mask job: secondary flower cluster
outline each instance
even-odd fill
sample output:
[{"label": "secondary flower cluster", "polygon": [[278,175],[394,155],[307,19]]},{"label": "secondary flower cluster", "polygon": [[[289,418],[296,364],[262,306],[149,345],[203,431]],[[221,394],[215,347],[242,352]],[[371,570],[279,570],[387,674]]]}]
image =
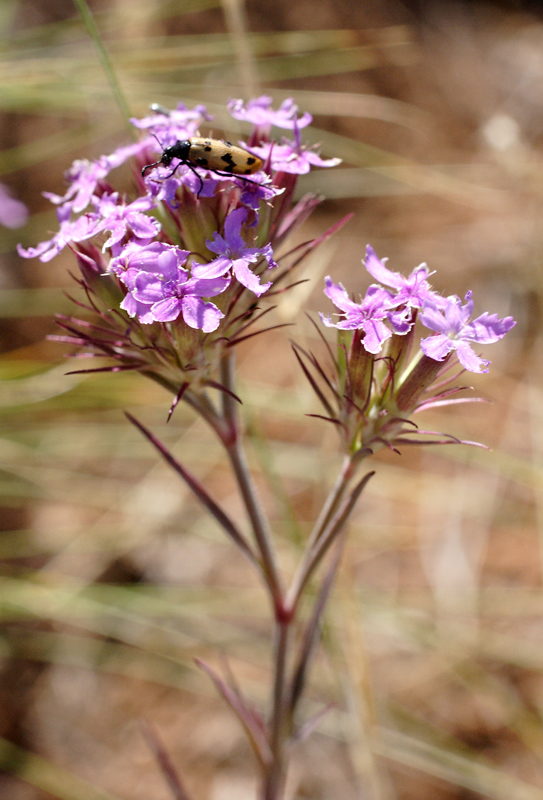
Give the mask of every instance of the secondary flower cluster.
[{"label": "secondary flower cluster", "polygon": [[[488,344],[498,341],[516,324],[512,317],[501,319],[495,314],[484,313],[472,320],[473,304],[471,292],[467,292],[464,305],[458,296],[442,297],[428,283],[430,273],[426,264],[421,264],[407,277],[390,270],[368,244],[364,264],[370,274],[380,284],[372,284],[359,303],[353,301],[342,284],[335,284],[329,276],[325,280],[325,293],[340,312],[337,322],[328,315],[320,314],[323,324],[340,330],[334,378],[330,381],[314,357],[297,348],[304,369],[327,413],[327,418],[337,425],[348,450],[363,453],[384,445],[419,441],[406,434],[428,434],[433,432],[419,431],[407,417],[423,408],[459,401],[449,399],[461,389],[450,385],[457,375],[445,376],[458,361],[462,369],[477,373],[488,372],[489,362],[474,353],[472,344]],[[415,324],[417,320],[434,333],[420,340],[420,347],[410,359],[415,342]],[[326,392],[332,392],[334,401],[329,403]],[[439,443],[456,441],[449,437]],[[464,402],[477,399],[468,397]]]},{"label": "secondary flower cluster", "polygon": [[[19,247],[20,256],[48,261],[67,246],[76,252],[83,277],[82,282],[93,309],[102,315],[100,330],[83,329],[75,319],[60,320],[71,335],[62,340],[85,346],[93,352],[115,358],[118,368],[135,368],[178,386],[208,379],[221,350],[239,339],[254,316],[257,298],[284,280],[292,264],[284,256],[279,270],[273,253],[291,231],[304,221],[319,201],[311,195],[292,202],[297,178],[314,166],[335,166],[339,159],[322,159],[315,151],[302,145],[300,130],[312,121],[308,113],[299,116],[296,104],[288,99],[275,111],[265,95],[244,105],[240,100],[231,101],[228,107],[233,117],[254,124],[248,142],[239,145],[262,160],[262,168],[248,178],[219,171],[175,158],[172,166],[157,162],[156,154],[194,137],[203,123],[212,120],[203,105],[190,109],[181,103],[172,111],[152,105],[150,117],[131,121],[144,135],[141,141],[91,161],[76,161],[66,175],[69,186],[64,196],[45,194],[56,205],[60,228],[52,238],[30,248]],[[131,159],[138,196],[126,198],[109,183],[110,172]],[[277,143],[269,137],[273,125],[292,131],[294,137]],[[142,177],[141,168],[151,162],[155,168]],[[178,373],[172,382],[172,369]]]}]

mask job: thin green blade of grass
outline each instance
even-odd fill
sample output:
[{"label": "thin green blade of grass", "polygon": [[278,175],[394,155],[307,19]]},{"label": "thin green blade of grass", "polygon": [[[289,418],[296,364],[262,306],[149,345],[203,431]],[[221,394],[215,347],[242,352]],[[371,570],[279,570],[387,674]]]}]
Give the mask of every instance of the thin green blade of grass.
[{"label": "thin green blade of grass", "polygon": [[[380,64],[390,48],[392,63],[412,60],[411,43],[403,38],[388,42],[377,37],[377,43],[358,44],[359,38],[352,31],[331,31],[249,34],[248,43],[262,80],[268,80],[320,75],[364,69]],[[50,111],[54,107],[64,107],[73,115],[74,109],[87,110],[90,98],[95,94],[95,103],[103,101],[105,86],[103,75],[96,67],[96,59],[87,43],[78,44],[77,55],[72,49],[63,56],[56,47],[41,51],[29,50],[26,60],[20,47],[5,51],[0,63],[0,75],[9,73],[9,81],[3,81],[0,96],[0,107],[34,110],[40,107]],[[189,72],[192,83],[201,81],[212,71],[220,71],[222,84],[229,70],[235,78],[235,44],[227,33],[203,36],[187,36],[153,41],[143,40],[138,48],[131,40],[130,49],[125,41],[108,41],[108,49],[111,53],[111,67],[134,103],[146,92],[142,81],[148,83],[150,73],[161,75],[167,83],[182,81],[183,74]],[[142,80],[136,78],[142,72]]]},{"label": "thin green blade of grass", "polygon": [[478,793],[493,800],[543,800],[543,789],[530,785],[480,760],[457,754],[447,749],[441,748],[391,729],[381,728],[380,739],[375,742],[377,752],[409,767]]},{"label": "thin green blade of grass", "polygon": [[0,742],[0,769],[12,775],[37,788],[47,792],[60,800],[122,800],[118,796],[97,788],[87,782],[50,761],[1,737]]},{"label": "thin green blade of grass", "polygon": [[[379,48],[379,52],[395,52],[398,48],[413,47],[413,38],[408,28],[394,29],[397,35],[387,35],[388,28],[370,32],[345,29],[326,29],[320,30],[249,32],[246,37],[255,56],[276,55],[315,54],[321,51],[336,51],[361,45],[370,48]],[[134,63],[142,68],[149,60],[169,61],[173,64],[185,61],[196,61],[213,57],[235,55],[235,45],[230,34],[226,32],[212,32],[165,36],[132,37],[127,41],[123,35],[108,40],[108,46],[116,57],[128,59],[128,63]],[[77,31],[74,42],[67,41],[62,44],[50,43],[49,36],[42,47],[31,45],[27,51],[15,32],[3,51],[5,60],[16,57],[18,64],[25,65],[25,52],[33,59],[44,60],[53,67],[60,68],[66,59],[74,59],[76,64],[82,64],[88,61],[91,49],[86,50],[87,55],[82,59],[81,48],[81,31]],[[80,51],[74,54],[74,43]],[[415,51],[411,48],[410,53],[414,55]]]},{"label": "thin green blade of grass", "polygon": [[187,656],[184,663],[182,656],[177,663],[152,650],[146,651],[128,644],[117,642],[108,642],[94,636],[45,632],[30,632],[20,631],[9,631],[3,641],[2,650],[12,659],[45,663],[54,666],[62,666],[92,670],[99,674],[112,675],[134,680],[150,682],[173,688],[187,690],[195,688],[196,682],[192,674],[194,670],[191,655]]},{"label": "thin green blade of grass", "polygon": [[[65,127],[62,131],[47,135],[43,135],[23,144],[0,152],[0,174],[4,175],[24,167],[30,167],[73,152],[74,156],[92,143],[107,138],[113,134],[118,134],[121,139],[120,129],[118,123],[111,119],[101,117],[99,121],[90,125],[86,123],[72,127]],[[37,112],[58,116],[58,107],[45,104],[42,109],[32,109]],[[80,113],[76,105],[71,102],[72,96],[66,98],[66,109],[69,109],[69,114],[75,116]],[[53,227],[59,225],[55,215],[49,212],[44,212],[45,223],[49,219],[54,223]],[[17,105],[10,110],[18,110]],[[37,215],[39,223],[42,215]],[[28,226],[25,230],[28,235]]]},{"label": "thin green blade of grass", "polygon": [[[97,107],[109,94],[91,58],[82,60],[56,59],[56,63],[41,64],[36,60],[29,61],[24,72],[22,65],[0,92],[0,108],[35,111],[43,108],[60,110],[64,108],[82,111],[88,107],[89,99]],[[115,59],[115,67],[120,74],[126,92],[128,106],[138,102],[142,97],[159,91],[161,87],[152,85],[160,76],[165,86],[187,82],[204,84],[212,74],[220,74],[222,82],[234,83],[236,66],[233,58],[225,59],[214,53],[204,60],[200,54],[197,61],[183,63],[172,54],[166,63],[150,54],[148,64],[144,65],[144,55],[133,63],[127,55],[125,66],[121,58]],[[257,57],[255,61],[261,80],[268,82],[341,74],[374,68],[378,64],[379,54],[375,47],[363,46],[304,54]],[[64,73],[69,70],[69,79],[59,83],[58,72]],[[9,62],[0,63],[0,74],[9,72]],[[166,59],[168,54],[162,54],[162,59]]]},{"label": "thin green blade of grass", "polygon": [[[29,288],[27,289],[4,289],[0,291],[0,318],[7,319],[38,316],[44,316],[51,317],[57,313],[69,314],[74,312],[74,306],[61,288]],[[70,292],[71,296],[75,297],[84,302],[84,294],[75,286]]]},{"label": "thin green blade of grass", "polygon": [[[6,46],[19,50],[24,46],[32,48],[59,46],[65,44],[72,44],[73,40],[80,42],[84,35],[80,19],[74,8],[72,17],[52,22],[44,22],[39,25],[10,31],[10,39]],[[126,25],[128,17],[131,25],[136,27],[140,24],[149,24],[150,20],[148,0],[133,0],[128,4],[111,6],[102,10],[95,10],[94,16],[101,33],[109,36],[121,33]],[[174,17],[175,19],[219,7],[221,0],[183,0],[183,4],[179,5],[179,0],[164,0],[153,5],[151,21],[160,21]],[[2,2],[2,9],[9,7],[7,2]],[[130,38],[136,45],[140,40]],[[17,5],[18,0],[13,0],[13,5]],[[5,23],[1,30],[6,30]]]},{"label": "thin green blade of grass", "polygon": [[[238,619],[232,615],[226,618],[218,612],[218,618],[202,613],[202,608],[206,608],[206,601],[195,606],[178,606],[173,614],[171,605],[160,602],[158,596],[142,596],[140,605],[156,607],[156,616],[143,616],[130,608],[133,598],[125,587],[108,585],[80,586],[60,581],[46,585],[30,580],[12,578],[1,581],[2,595],[7,599],[1,603],[3,620],[12,624],[29,619],[49,621],[54,620],[56,625],[69,624],[89,633],[114,640],[130,648],[121,652],[138,661],[140,651],[146,659],[156,659],[156,663],[191,670],[194,656],[208,657],[218,651],[226,652],[251,668],[268,669],[264,666],[268,647],[267,634],[255,635],[254,620],[248,627],[245,615]],[[45,661],[50,658],[42,652]],[[118,603],[119,598],[124,596],[122,603]],[[65,640],[70,641],[71,631]],[[263,607],[261,617],[266,613]]]}]

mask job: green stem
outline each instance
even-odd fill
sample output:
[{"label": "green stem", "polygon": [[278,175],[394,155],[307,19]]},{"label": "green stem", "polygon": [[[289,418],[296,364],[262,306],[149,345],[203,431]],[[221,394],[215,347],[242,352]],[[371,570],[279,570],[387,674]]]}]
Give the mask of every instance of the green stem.
[{"label": "green stem", "polygon": [[[246,460],[239,428],[237,412],[237,402],[226,391],[223,395],[223,407],[224,419],[228,426],[228,438],[223,438],[224,445],[229,457],[252,527],[255,540],[261,556],[264,573],[271,593],[275,608],[282,608],[283,592],[274,549],[271,532],[256,491]],[[233,354],[229,353],[224,356],[221,363],[221,376],[223,385],[230,391],[234,393],[233,366]]]}]

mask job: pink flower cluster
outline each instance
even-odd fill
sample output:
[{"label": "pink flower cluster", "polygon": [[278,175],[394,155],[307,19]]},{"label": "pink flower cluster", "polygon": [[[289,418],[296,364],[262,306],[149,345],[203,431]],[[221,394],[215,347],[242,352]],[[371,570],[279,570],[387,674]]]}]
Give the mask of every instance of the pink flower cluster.
[{"label": "pink flower cluster", "polygon": [[[66,175],[69,186],[64,196],[45,194],[56,205],[60,226],[58,232],[35,247],[19,247],[19,254],[26,258],[37,257],[46,263],[68,245],[94,259],[97,270],[115,275],[125,295],[119,308],[144,325],[180,321],[207,334],[217,329],[228,310],[208,298],[217,298],[235,285],[259,297],[272,286],[272,280],[262,280],[262,273],[277,266],[273,253],[287,211],[292,213],[291,202],[296,176],[308,172],[311,166],[335,166],[339,159],[323,160],[315,151],[302,145],[299,130],[312,122],[309,114],[298,115],[298,108],[292,100],[285,100],[276,112],[265,95],[244,105],[239,99],[228,104],[233,117],[254,123],[251,151],[262,159],[263,168],[249,179],[216,173],[212,170],[177,161],[175,171],[159,166],[144,178],[138,178],[139,197],[130,200],[113,189],[109,182],[110,171],[133,158],[140,169],[158,147],[166,148],[196,135],[202,123],[211,119],[202,105],[189,110],[182,102],[172,111],[153,105],[151,116],[131,121],[147,135],[139,143],[121,148],[92,162],[77,160]],[[272,125],[293,130],[296,137],[278,144],[269,138]],[[276,233],[265,240],[260,222]],[[283,194],[280,213],[274,211],[274,201]]]}]

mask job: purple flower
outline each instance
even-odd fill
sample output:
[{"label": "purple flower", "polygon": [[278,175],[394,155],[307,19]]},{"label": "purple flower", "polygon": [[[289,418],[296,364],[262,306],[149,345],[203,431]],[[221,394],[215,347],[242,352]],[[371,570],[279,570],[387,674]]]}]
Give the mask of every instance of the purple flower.
[{"label": "purple flower", "polygon": [[424,263],[415,268],[407,278],[400,273],[391,271],[385,265],[386,259],[380,260],[371,246],[367,244],[364,264],[371,276],[381,283],[396,290],[394,298],[394,305],[401,308],[389,312],[389,319],[396,334],[405,335],[411,328],[413,324],[412,308],[418,309],[423,307],[426,302],[439,305],[439,297],[431,288],[427,280],[430,273],[426,264]]},{"label": "purple flower", "polygon": [[244,205],[258,212],[261,201],[270,202],[275,197],[283,193],[286,189],[273,186],[270,178],[264,172],[262,172],[252,175],[250,181],[240,181],[240,186],[241,192],[239,201]]},{"label": "purple flower", "polygon": [[229,214],[225,220],[224,229],[225,237],[215,232],[212,239],[206,241],[206,246],[213,252],[219,254],[218,258],[207,264],[202,264],[194,267],[192,273],[195,277],[212,278],[223,275],[231,269],[239,282],[259,297],[270,287],[271,283],[261,284],[259,276],[253,273],[248,266],[264,258],[267,262],[270,269],[277,266],[273,259],[273,252],[270,244],[260,247],[248,247],[241,235],[241,228],[248,214],[248,208],[240,207]]},{"label": "purple flower", "polygon": [[180,204],[177,194],[181,186],[185,185],[194,196],[198,194],[200,198],[213,197],[219,180],[232,180],[233,176],[221,177],[223,176],[202,177],[202,188],[198,177],[193,170],[184,165],[180,165],[172,175],[172,167],[159,166],[145,176],[145,183],[150,195],[155,198],[157,202],[163,202],[173,209],[178,208]]},{"label": "purple flower", "polygon": [[126,311],[130,317],[137,317],[142,323],[149,324],[155,321],[151,308],[152,302],[145,303],[136,299],[132,293],[135,289],[135,278],[142,271],[152,272],[156,269],[159,258],[164,252],[173,251],[179,264],[184,264],[190,252],[156,241],[149,243],[143,243],[137,240],[132,240],[123,246],[115,245],[111,248],[114,255],[109,264],[108,270],[118,276],[128,289],[128,293],[122,302],[120,307]]},{"label": "purple flower", "polygon": [[458,296],[449,297],[443,309],[430,303],[426,304],[420,318],[425,326],[437,332],[438,336],[431,336],[421,341],[421,348],[426,356],[437,361],[443,361],[451,351],[455,350],[459,361],[465,369],[477,373],[488,372],[487,366],[492,362],[480,358],[473,352],[470,342],[486,344],[498,341],[516,324],[512,317],[500,318],[495,314],[484,313],[471,322],[469,320],[473,310],[472,292],[468,291],[465,298],[467,302],[463,306]]},{"label": "purple flower", "polygon": [[[208,114],[204,105],[198,105],[193,109],[189,109],[181,101],[175,110],[164,109],[155,105],[151,107],[154,113],[150,116],[141,119],[131,118],[130,122],[137,128],[149,130],[156,135],[162,149],[172,145],[178,140],[183,140],[189,138],[195,134],[203,120],[211,121],[213,117]],[[155,143],[151,140],[146,140],[146,145]]]},{"label": "purple flower", "polygon": [[63,207],[56,210],[60,223],[60,230],[49,240],[42,242],[36,246],[25,249],[21,245],[17,245],[17,249],[20,256],[26,258],[38,257],[43,262],[48,262],[55,256],[67,245],[72,242],[79,242],[90,238],[102,229],[101,220],[94,214],[86,214],[72,222],[68,219],[70,212],[70,207]]},{"label": "purple flower", "polygon": [[[224,291],[230,283],[230,278],[197,279],[189,277],[189,271],[183,268],[188,256],[188,252],[169,248],[159,255],[152,271],[139,271],[137,275],[129,274],[128,281],[134,287],[132,293],[134,299],[148,307],[153,320],[160,322],[172,322],[181,315],[188,326],[208,332],[215,331],[224,315],[212,302],[203,302],[202,297],[216,296]],[[147,321],[140,317],[140,321]]]},{"label": "purple flower", "polygon": [[364,334],[363,343],[365,350],[373,354],[380,353],[383,343],[393,334],[383,321],[394,304],[394,299],[386,290],[379,286],[373,285],[369,287],[362,302],[358,304],[351,300],[342,284],[334,284],[329,275],[325,279],[325,293],[338,309],[346,316],[335,324],[328,315],[320,314],[321,320],[327,327],[335,327],[341,330],[362,330]]},{"label": "purple flower", "polygon": [[25,204],[18,200],[12,197],[8,189],[5,185],[0,183],[0,224],[8,228],[19,228],[26,224],[28,217],[28,210]]},{"label": "purple flower", "polygon": [[379,282],[396,290],[395,299],[398,305],[404,304],[414,308],[422,308],[425,302],[435,296],[429,285],[427,279],[430,273],[427,266],[424,262],[414,269],[410,276],[406,278],[400,273],[389,270],[385,265],[386,259],[380,260],[371,246],[367,244],[364,264],[369,273]]},{"label": "purple flower", "polygon": [[104,195],[99,199],[94,200],[96,207],[102,218],[101,229],[111,231],[111,235],[103,245],[103,250],[116,244],[122,240],[129,230],[139,239],[151,239],[161,230],[161,225],[155,218],[147,216],[143,212],[155,206],[154,200],[149,197],[142,197],[129,204],[120,203],[118,193]]},{"label": "purple flower", "polygon": [[[171,250],[178,250],[172,245],[168,245],[157,241],[150,243],[143,243],[137,240],[132,240],[123,246],[115,245],[112,248],[113,257],[110,262],[108,267],[108,271],[112,272],[123,280],[123,273],[129,269],[135,269],[136,271],[147,270],[153,270],[155,264],[159,256],[164,252]],[[184,259],[183,264],[188,255],[188,251],[179,250],[184,255]]]},{"label": "purple flower", "polygon": [[70,185],[65,195],[61,196],[45,191],[43,195],[56,205],[69,204],[74,213],[79,213],[86,208],[94,194],[97,186],[109,173],[113,169],[119,166],[133,156],[141,152],[145,146],[145,142],[140,142],[131,145],[117,148],[110,156],[102,156],[94,161],[83,159],[74,161],[70,169],[66,171],[65,178]]},{"label": "purple flower", "polygon": [[120,166],[132,157],[139,154],[144,150],[146,145],[144,141],[139,142],[117,148],[112,154],[106,156],[102,156],[99,160],[102,165],[109,168],[108,171]]},{"label": "purple flower", "polygon": [[312,166],[325,167],[333,167],[342,162],[340,158],[322,159],[315,151],[301,147],[294,142],[283,139],[283,143],[268,142],[258,146],[251,146],[251,150],[266,163],[270,160],[273,171],[297,174],[307,174]]},{"label": "purple flower", "polygon": [[120,308],[127,312],[131,318],[137,317],[140,322],[144,324],[151,324],[156,321],[152,312],[151,303],[146,303],[136,299],[134,295],[136,278],[140,274],[140,270],[133,267],[128,267],[119,277],[127,288],[128,292],[123,300],[120,304]]},{"label": "purple flower", "polygon": [[109,167],[102,158],[92,162],[84,159],[74,161],[70,169],[65,173],[65,177],[70,186],[63,197],[49,192],[44,192],[44,196],[57,205],[69,203],[75,214],[83,211],[87,206],[96,188],[98,182],[108,174]]},{"label": "purple flower", "polygon": [[285,99],[278,110],[274,111],[271,106],[273,98],[263,95],[257,98],[249,100],[245,106],[241,99],[230,100],[227,105],[227,109],[235,119],[247,121],[260,128],[268,128],[273,125],[285,129],[304,128],[312,122],[312,116],[307,112],[297,119],[298,107],[292,98]]}]

